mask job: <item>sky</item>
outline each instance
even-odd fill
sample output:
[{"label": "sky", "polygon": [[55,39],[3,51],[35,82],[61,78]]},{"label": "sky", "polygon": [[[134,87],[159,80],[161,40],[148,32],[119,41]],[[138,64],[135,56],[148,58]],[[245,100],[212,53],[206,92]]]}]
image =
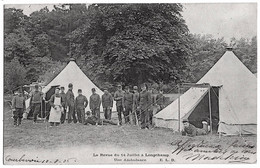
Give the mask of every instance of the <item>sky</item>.
[{"label": "sky", "polygon": [[[212,34],[215,38],[219,38],[224,37],[225,41],[230,43],[230,38],[234,37],[238,39],[241,38],[251,38],[257,35],[257,3],[183,3],[184,8],[182,14],[191,33],[202,34]],[[53,5],[48,4],[32,5],[23,5],[5,5],[6,8],[13,7],[23,9],[24,14],[28,15],[35,11],[40,9],[46,6],[51,10],[53,9]]]}]

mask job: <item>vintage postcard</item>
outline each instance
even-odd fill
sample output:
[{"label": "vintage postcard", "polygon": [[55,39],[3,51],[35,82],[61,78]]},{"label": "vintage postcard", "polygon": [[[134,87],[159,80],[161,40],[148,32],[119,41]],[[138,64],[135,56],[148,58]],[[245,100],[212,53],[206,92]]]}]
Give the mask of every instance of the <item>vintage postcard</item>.
[{"label": "vintage postcard", "polygon": [[3,5],[3,76],[3,165],[43,165],[146,164],[253,164],[257,164],[257,3],[239,3],[235,2],[225,3],[189,3],[185,2],[153,3],[102,3],[98,2],[45,3],[10,3],[4,0]]}]

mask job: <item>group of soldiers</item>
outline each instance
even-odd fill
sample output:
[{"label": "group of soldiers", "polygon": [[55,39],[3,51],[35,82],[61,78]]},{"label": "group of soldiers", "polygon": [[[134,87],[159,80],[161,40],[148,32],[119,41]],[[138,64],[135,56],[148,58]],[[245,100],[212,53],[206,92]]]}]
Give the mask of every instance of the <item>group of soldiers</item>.
[{"label": "group of soldiers", "polygon": [[[153,122],[152,120],[154,111],[153,108],[156,104],[159,110],[163,108],[165,104],[165,98],[162,91],[156,96],[156,99],[152,98],[152,90],[148,88],[145,84],[141,85],[141,92],[138,91],[138,87],[134,86],[131,92],[129,86],[125,86],[124,90],[122,89],[122,85],[117,85],[117,90],[112,97],[107,88],[103,88],[104,94],[101,96],[96,93],[95,87],[91,89],[92,93],[88,101],[86,96],[82,94],[82,90],[78,88],[78,96],[75,98],[73,90],[73,85],[71,82],[68,86],[68,90],[65,94],[65,87],[56,88],[54,93],[48,101],[51,107],[49,117],[50,126],[56,126],[65,123],[67,114],[67,123],[73,123],[92,124],[105,124],[122,125],[122,115],[126,124],[141,125],[141,129],[148,129],[153,127]],[[31,93],[30,106],[33,113],[33,123],[37,124],[37,117],[40,113],[42,100],[44,96],[43,92],[39,91],[39,85],[35,85],[35,90]],[[18,93],[13,99],[13,109],[15,122],[14,125],[20,125],[23,112],[25,109],[25,98],[23,98],[22,94]],[[116,103],[116,107],[118,118],[118,123],[113,122],[111,119],[113,103],[115,101]],[[105,120],[100,118],[100,107],[102,103]],[[91,112],[87,111],[85,114],[85,110],[88,105]]]},{"label": "group of soldiers", "polygon": [[[49,117],[50,126],[57,126],[64,123],[66,120],[66,113],[68,112],[67,122],[81,123],[85,125],[122,125],[122,114],[124,118],[125,124],[130,124],[137,125],[141,124],[140,129],[149,129],[153,128],[153,117],[154,111],[153,107],[156,105],[158,107],[157,112],[164,108],[165,104],[165,98],[161,89],[158,94],[153,100],[152,94],[152,90],[145,85],[146,84],[141,85],[141,92],[138,92],[138,87],[134,85],[132,93],[129,86],[125,86],[124,91],[121,85],[117,85],[117,90],[113,97],[108,91],[108,89],[103,89],[104,93],[101,97],[96,92],[95,88],[92,88],[92,94],[89,100],[82,94],[82,90],[78,88],[78,96],[75,98],[73,91],[73,84],[68,84],[68,90],[65,94],[65,87],[56,87],[55,92],[48,101],[51,107],[48,117]],[[13,117],[15,126],[19,126],[21,123],[25,109],[25,99],[20,91],[14,97],[12,101]],[[44,94],[39,90],[39,86],[35,85],[35,91],[32,92],[30,102],[30,106],[33,112],[33,123],[37,123],[37,117],[41,109],[41,104]],[[193,125],[189,123],[188,119],[183,119],[184,128],[182,131],[182,135],[192,136],[201,135],[206,135],[209,131],[208,127],[210,127],[206,121],[202,121],[203,129],[197,128]],[[118,123],[116,123],[111,120],[113,101],[116,101],[116,108],[118,116]],[[102,103],[105,120],[100,118],[100,107]],[[85,108],[89,105],[90,111],[85,112]]]}]

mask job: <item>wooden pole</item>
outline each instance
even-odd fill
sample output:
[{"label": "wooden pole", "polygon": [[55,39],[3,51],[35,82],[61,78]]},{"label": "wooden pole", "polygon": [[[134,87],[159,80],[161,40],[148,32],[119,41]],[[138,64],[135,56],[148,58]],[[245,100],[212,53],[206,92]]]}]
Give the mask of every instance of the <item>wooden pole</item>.
[{"label": "wooden pole", "polygon": [[209,105],[210,119],[210,132],[212,135],[212,117],[211,104],[211,100],[210,91],[211,87],[209,86],[208,94],[209,96]]},{"label": "wooden pole", "polygon": [[178,85],[178,95],[179,93],[178,102],[178,122],[179,120],[178,127],[178,131],[181,132],[180,123],[181,123],[180,118],[180,85]]}]

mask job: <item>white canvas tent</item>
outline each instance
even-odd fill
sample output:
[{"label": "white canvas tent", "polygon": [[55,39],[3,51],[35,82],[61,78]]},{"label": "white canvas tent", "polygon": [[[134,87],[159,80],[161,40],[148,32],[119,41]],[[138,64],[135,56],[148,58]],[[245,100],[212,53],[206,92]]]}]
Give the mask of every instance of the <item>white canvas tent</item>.
[{"label": "white canvas tent", "polygon": [[[51,81],[48,85],[43,88],[42,92],[44,93],[48,92],[51,87],[54,86],[61,86],[65,87],[65,92],[67,92],[68,88],[68,84],[71,83],[73,84],[73,90],[75,98],[78,94],[77,93],[78,89],[82,89],[83,95],[84,95],[88,98],[88,102],[91,95],[92,94],[91,89],[94,88],[96,89],[96,93],[100,95],[100,98],[103,94],[103,92],[86,76],[81,70],[75,62],[74,60],[71,60],[65,68]],[[29,98],[26,102],[26,106],[29,107],[29,100],[30,102]],[[111,110],[115,111],[115,103],[114,101],[113,106],[114,108]],[[88,107],[87,106],[86,110],[89,110],[89,104]],[[102,112],[102,107],[101,110]]]},{"label": "white canvas tent", "polygon": [[[214,87],[218,87],[218,92],[217,96],[218,100],[218,124],[217,131],[228,135],[251,134],[256,134],[257,126],[257,80],[253,73],[238,59],[232,51],[227,51],[219,60],[197,83],[198,84],[208,83]],[[199,104],[201,106],[203,100],[208,94],[208,88],[191,88],[180,96],[180,116],[181,120],[190,117]],[[174,100],[170,105],[154,116],[155,126],[162,127],[170,128],[177,131],[179,122],[178,117],[178,100]],[[204,116],[198,116],[202,118]],[[183,127],[181,122],[181,128]]]}]

